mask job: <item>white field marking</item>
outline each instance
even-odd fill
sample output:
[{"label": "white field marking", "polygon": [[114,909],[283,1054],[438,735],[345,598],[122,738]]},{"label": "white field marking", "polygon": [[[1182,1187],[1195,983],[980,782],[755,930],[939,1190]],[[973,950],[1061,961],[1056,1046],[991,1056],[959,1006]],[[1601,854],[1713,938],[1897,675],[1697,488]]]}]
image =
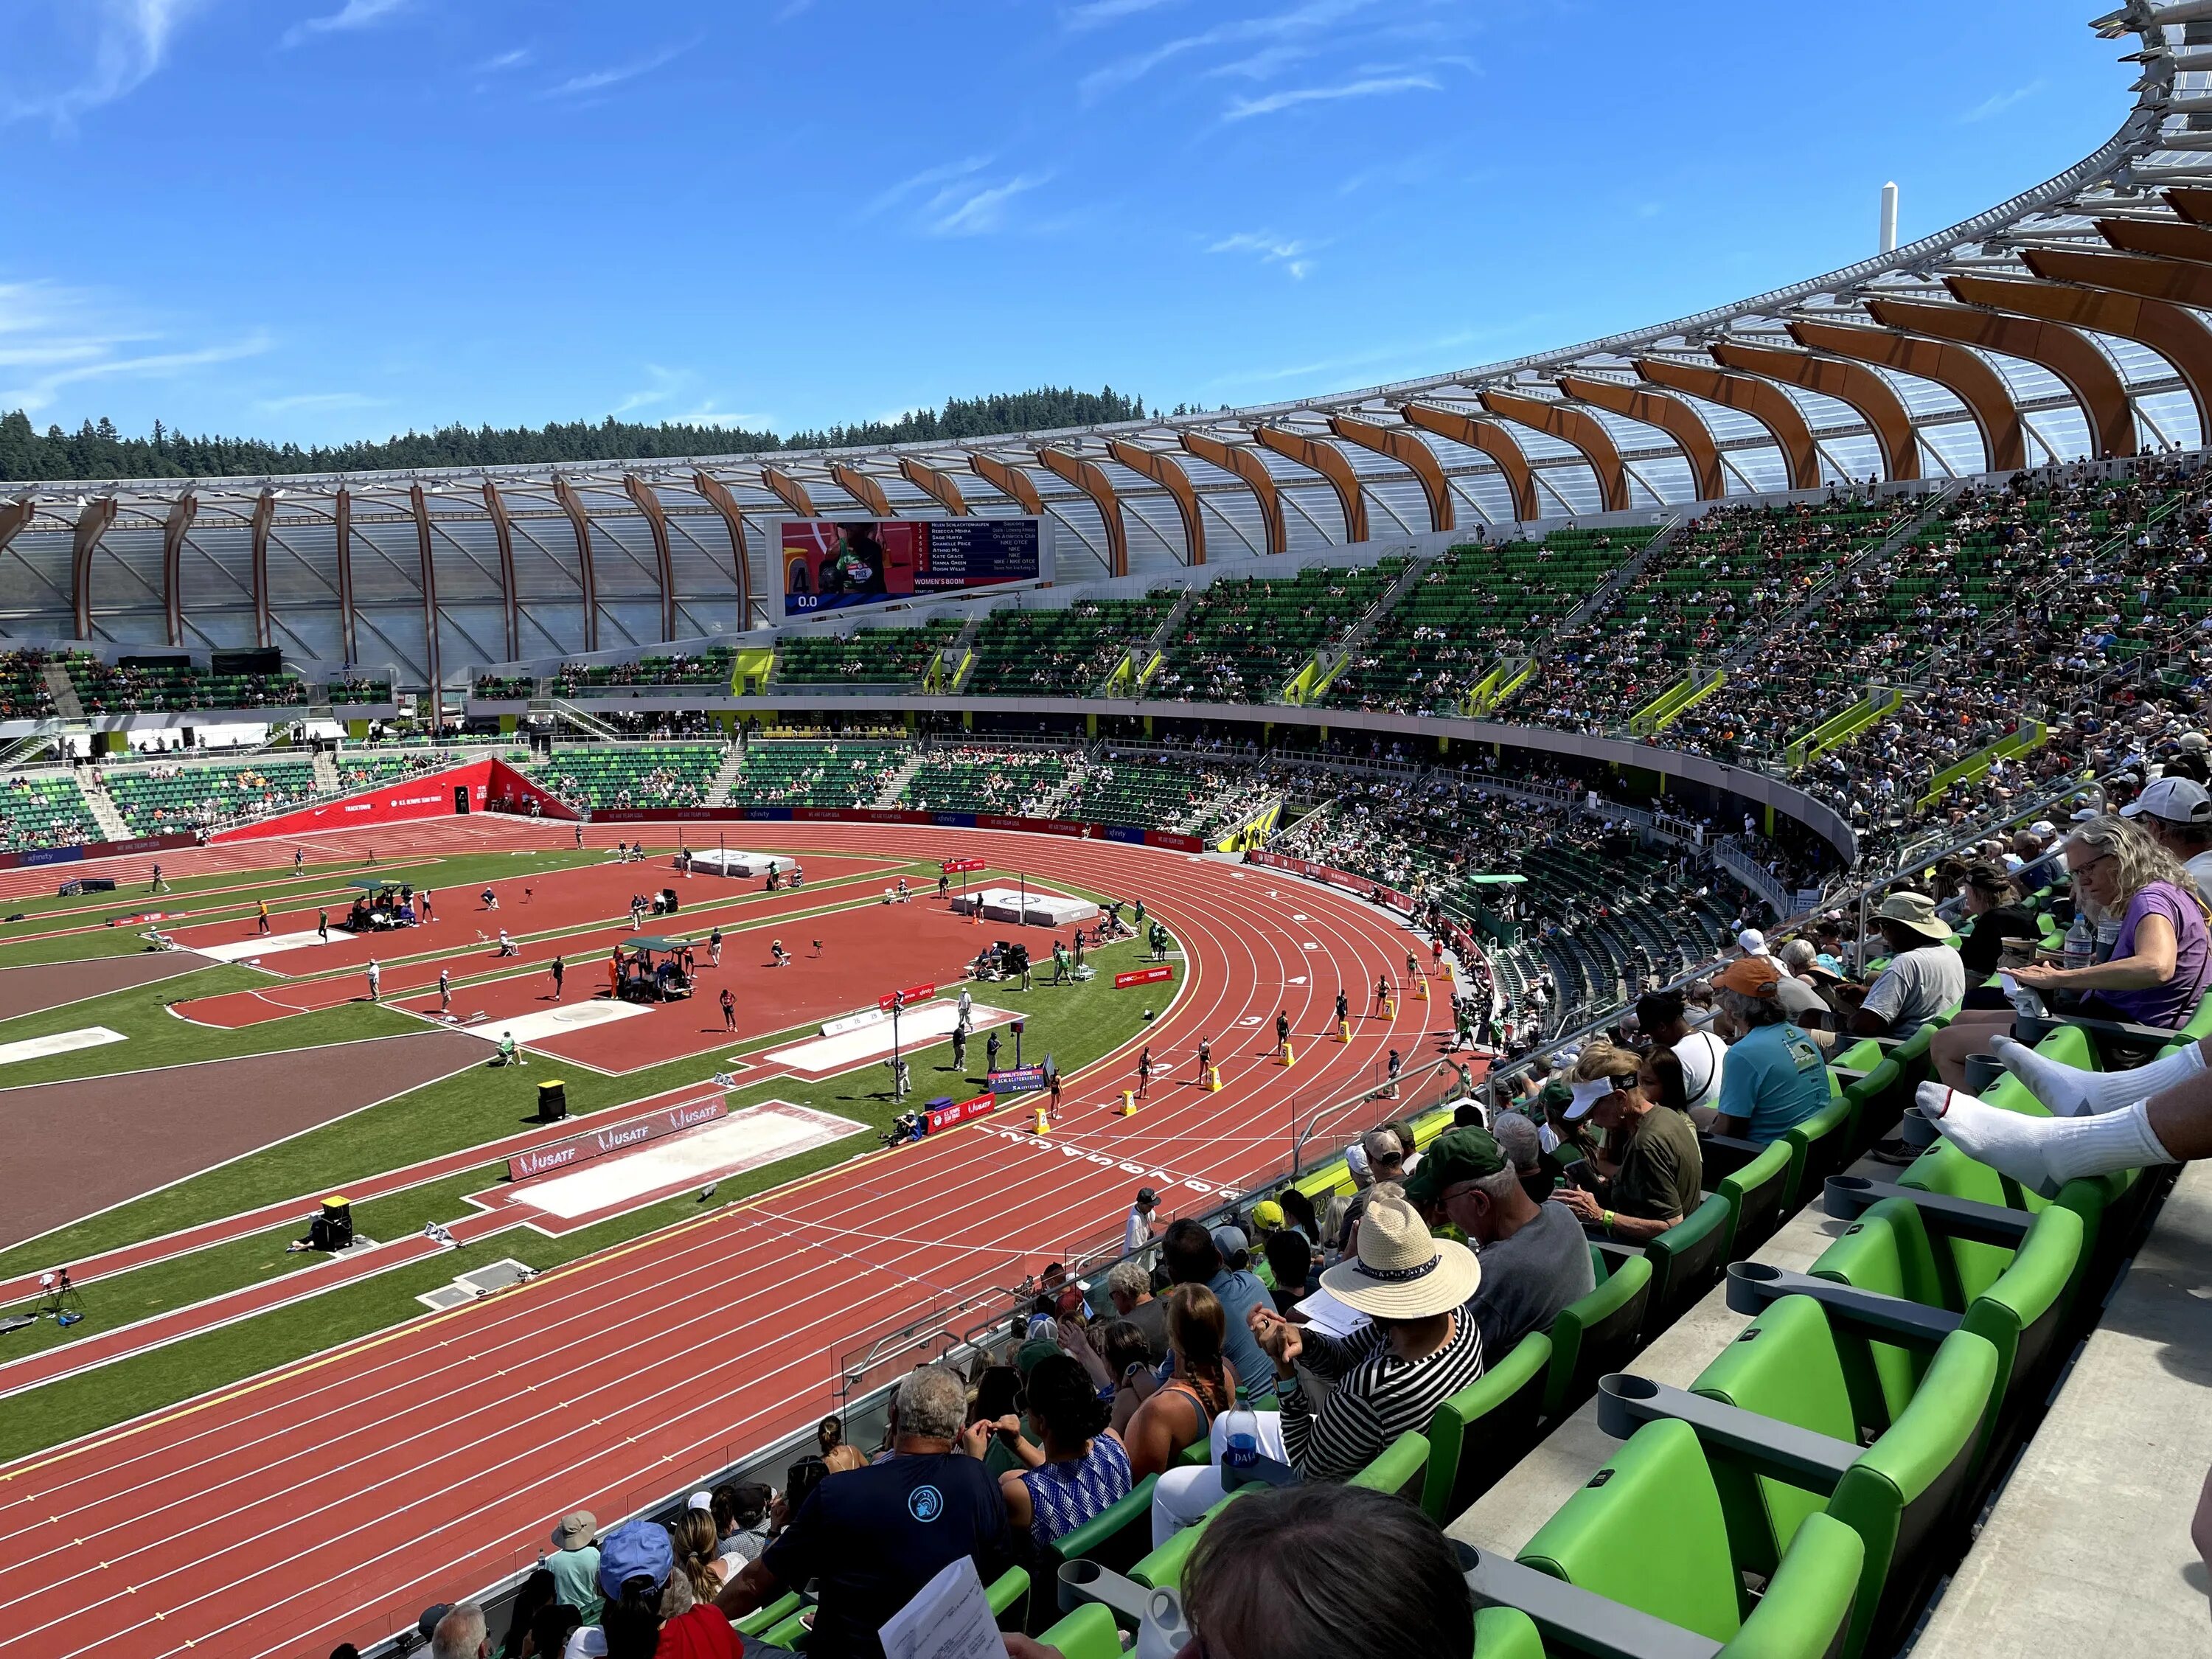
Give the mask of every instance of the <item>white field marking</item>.
[{"label": "white field marking", "polygon": [[125,1035],[102,1026],[93,1026],[0,1045],[0,1066],[47,1057],[129,1040]]},{"label": "white field marking", "polygon": [[[763,1060],[818,1077],[890,1054],[893,1029],[888,1019],[769,1052]],[[936,999],[902,1012],[896,1031],[902,1051],[933,1043],[950,1036],[957,1022],[959,1007],[953,999]],[[1012,1013],[977,1003],[971,1009],[971,1031],[1013,1019]]]},{"label": "white field marking", "polygon": [[735,1175],[858,1133],[865,1125],[798,1105],[772,1100],[697,1129],[647,1145],[635,1152],[598,1159],[574,1172],[528,1186],[517,1194],[518,1203],[568,1219],[618,1206],[647,1193]]},{"label": "white field marking", "polygon": [[513,1018],[450,1027],[495,1044],[510,1035],[518,1044],[526,1044],[650,1012],[650,1009],[642,1005],[610,999],[595,999],[590,1001],[519,1015]]}]

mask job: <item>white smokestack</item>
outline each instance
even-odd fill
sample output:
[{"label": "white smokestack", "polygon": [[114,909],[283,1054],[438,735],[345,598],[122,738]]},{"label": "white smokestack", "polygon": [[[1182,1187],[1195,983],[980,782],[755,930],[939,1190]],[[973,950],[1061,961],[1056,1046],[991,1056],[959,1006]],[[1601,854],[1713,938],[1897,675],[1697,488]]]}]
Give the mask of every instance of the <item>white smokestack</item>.
[{"label": "white smokestack", "polygon": [[1881,190],[1880,223],[1880,250],[1884,255],[1894,252],[1898,246],[1898,224],[1899,186],[1893,181],[1885,183]]}]

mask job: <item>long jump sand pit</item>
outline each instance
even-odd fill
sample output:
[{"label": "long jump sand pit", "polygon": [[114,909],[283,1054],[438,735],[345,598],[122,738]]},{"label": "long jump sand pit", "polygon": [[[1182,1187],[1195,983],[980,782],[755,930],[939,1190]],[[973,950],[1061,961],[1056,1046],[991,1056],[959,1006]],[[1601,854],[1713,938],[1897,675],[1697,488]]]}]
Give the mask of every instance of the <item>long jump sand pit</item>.
[{"label": "long jump sand pit", "polygon": [[863,1131],[863,1124],[802,1106],[774,1099],[686,1133],[652,1143],[634,1152],[599,1158],[576,1170],[521,1186],[515,1194],[516,1203],[565,1220],[625,1207],[647,1196],[733,1176]]}]

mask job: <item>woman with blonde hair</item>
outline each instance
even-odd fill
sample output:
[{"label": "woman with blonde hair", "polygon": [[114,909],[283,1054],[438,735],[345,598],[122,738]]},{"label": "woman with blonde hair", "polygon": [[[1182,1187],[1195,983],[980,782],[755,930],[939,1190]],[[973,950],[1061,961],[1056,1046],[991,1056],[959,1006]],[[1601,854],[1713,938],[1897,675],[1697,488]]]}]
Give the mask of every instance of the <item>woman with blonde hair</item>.
[{"label": "woman with blonde hair", "polygon": [[1172,1363],[1168,1382],[1145,1400],[1130,1419],[1126,1440],[1133,1483],[1165,1471],[1184,1448],[1207,1438],[1214,1418],[1235,1405],[1238,1378],[1224,1356],[1226,1319],[1221,1303],[1202,1285],[1182,1283],[1168,1291],[1168,1327]]},{"label": "woman with blonde hair", "polygon": [[1601,1161],[1596,1191],[1569,1187],[1557,1195],[1580,1218],[1626,1242],[1640,1243],[1673,1227],[1698,1206],[1701,1199],[1702,1156],[1697,1133],[1686,1111],[1661,1104],[1661,1072],[1634,1052],[1599,1038],[1586,1043],[1571,1074],[1571,1097],[1562,1115],[1566,1124],[1607,1131],[1614,1159],[1609,1168]]},{"label": "woman with blonde hair", "polygon": [[687,1509],[680,1520],[672,1525],[672,1540],[679,1574],[689,1582],[695,1602],[711,1602],[720,1592],[731,1565],[720,1554],[720,1539],[710,1510],[695,1507]]},{"label": "woman with blonde hair", "polygon": [[[2212,928],[2208,928],[2206,901],[2179,860],[2131,821],[2107,813],[2078,825],[2066,838],[2060,850],[2077,907],[2087,903],[2121,920],[2118,935],[2108,960],[2077,968],[2032,964],[2010,970],[2018,984],[2049,999],[2052,993],[2077,993],[2080,1000],[2067,1010],[2098,1018],[2171,1029],[2185,1024],[2212,981]],[[1936,1038],[1930,1052],[1943,1085],[1957,1091],[1965,1087],[1967,1056],[1992,1051],[2010,1065],[2012,1012],[1964,1010]]]}]

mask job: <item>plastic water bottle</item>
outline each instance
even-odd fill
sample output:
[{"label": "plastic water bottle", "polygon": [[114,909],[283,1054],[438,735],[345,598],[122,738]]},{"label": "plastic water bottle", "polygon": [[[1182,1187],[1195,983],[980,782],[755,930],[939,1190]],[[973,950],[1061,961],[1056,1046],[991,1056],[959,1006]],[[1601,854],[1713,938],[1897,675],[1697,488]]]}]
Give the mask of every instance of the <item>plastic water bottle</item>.
[{"label": "plastic water bottle", "polygon": [[2095,932],[2086,914],[2078,912],[2065,937],[2063,952],[2063,965],[2069,969],[2087,967],[2092,962],[2095,947]]},{"label": "plastic water bottle", "polygon": [[1240,1410],[1229,1413],[1224,1423],[1224,1469],[1231,1473],[1232,1480],[1241,1480],[1249,1476],[1257,1466],[1260,1455],[1259,1431],[1255,1415],[1252,1412]]},{"label": "plastic water bottle", "polygon": [[2109,917],[2097,922],[2094,935],[2094,961],[2099,963],[2109,961],[2115,952],[2121,929],[2121,920],[2117,917]]}]

